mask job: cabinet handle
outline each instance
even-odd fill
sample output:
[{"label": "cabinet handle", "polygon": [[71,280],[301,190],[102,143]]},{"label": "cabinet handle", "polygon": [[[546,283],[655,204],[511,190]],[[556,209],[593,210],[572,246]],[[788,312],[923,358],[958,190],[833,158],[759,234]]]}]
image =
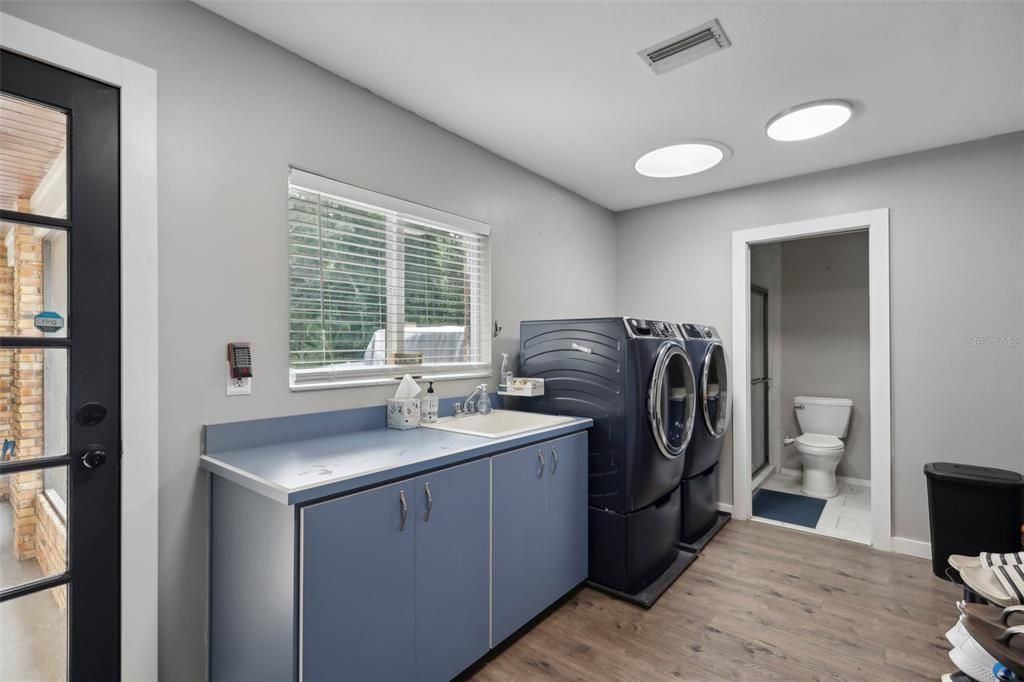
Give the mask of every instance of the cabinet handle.
[{"label": "cabinet handle", "polygon": [[537,478],[542,478],[544,473],[545,465],[545,461],[543,456],[540,450],[538,450],[537,457],[538,457],[539,465],[537,473]]},{"label": "cabinet handle", "polygon": [[426,501],[426,507],[424,515],[424,520],[425,522],[429,521],[430,516],[433,502],[429,482],[425,482],[424,486]]},{"label": "cabinet handle", "polygon": [[558,464],[558,458],[557,449],[554,447],[552,447],[552,457],[553,457],[550,470],[551,474],[555,474]]},{"label": "cabinet handle", "polygon": [[400,510],[400,523],[399,530],[404,531],[408,513],[408,506],[404,490],[400,490],[399,494]]}]

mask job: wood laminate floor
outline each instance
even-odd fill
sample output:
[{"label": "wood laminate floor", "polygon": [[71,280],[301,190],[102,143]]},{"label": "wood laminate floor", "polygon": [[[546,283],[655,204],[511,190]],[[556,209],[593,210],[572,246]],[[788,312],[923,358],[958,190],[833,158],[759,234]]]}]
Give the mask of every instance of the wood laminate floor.
[{"label": "wood laminate floor", "polygon": [[860,545],[765,524],[731,521],[651,610],[642,610],[590,589],[583,589],[475,673],[475,681],[550,679],[569,680],[898,680],[937,679],[953,669],[943,634],[956,620],[957,588],[932,576],[928,561],[879,551]]}]

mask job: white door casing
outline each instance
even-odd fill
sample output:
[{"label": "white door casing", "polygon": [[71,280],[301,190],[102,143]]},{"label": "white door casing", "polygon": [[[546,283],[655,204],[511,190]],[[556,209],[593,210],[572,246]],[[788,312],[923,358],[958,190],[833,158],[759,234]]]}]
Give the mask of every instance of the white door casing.
[{"label": "white door casing", "polygon": [[869,236],[870,399],[871,495],[871,541],[875,548],[893,551],[891,495],[891,388],[889,276],[889,209],[884,208],[734,231],[732,238],[732,373],[734,385],[741,388],[733,392],[733,514],[737,519],[751,518],[752,471],[751,466],[750,361],[750,246],[784,240],[866,230]]}]

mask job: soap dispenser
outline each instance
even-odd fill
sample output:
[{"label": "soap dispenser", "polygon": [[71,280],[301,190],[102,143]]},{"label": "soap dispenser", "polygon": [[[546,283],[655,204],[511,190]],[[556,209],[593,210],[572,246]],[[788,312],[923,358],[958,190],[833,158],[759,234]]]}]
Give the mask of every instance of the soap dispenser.
[{"label": "soap dispenser", "polygon": [[489,414],[492,410],[492,406],[487,389],[486,384],[482,384],[482,390],[479,398],[477,402],[477,410],[478,414],[485,415]]},{"label": "soap dispenser", "polygon": [[422,423],[436,423],[438,419],[438,399],[434,391],[433,385],[433,381],[430,381],[426,394],[420,401],[420,417]]}]

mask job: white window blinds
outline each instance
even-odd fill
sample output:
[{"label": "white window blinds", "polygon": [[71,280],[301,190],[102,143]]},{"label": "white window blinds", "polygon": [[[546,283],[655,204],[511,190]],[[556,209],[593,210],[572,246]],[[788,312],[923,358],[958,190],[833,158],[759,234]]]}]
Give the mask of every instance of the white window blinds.
[{"label": "white window blinds", "polygon": [[491,327],[488,227],[480,223],[293,169],[289,181],[290,384],[295,389],[387,381],[406,372],[433,378],[489,373]]}]

